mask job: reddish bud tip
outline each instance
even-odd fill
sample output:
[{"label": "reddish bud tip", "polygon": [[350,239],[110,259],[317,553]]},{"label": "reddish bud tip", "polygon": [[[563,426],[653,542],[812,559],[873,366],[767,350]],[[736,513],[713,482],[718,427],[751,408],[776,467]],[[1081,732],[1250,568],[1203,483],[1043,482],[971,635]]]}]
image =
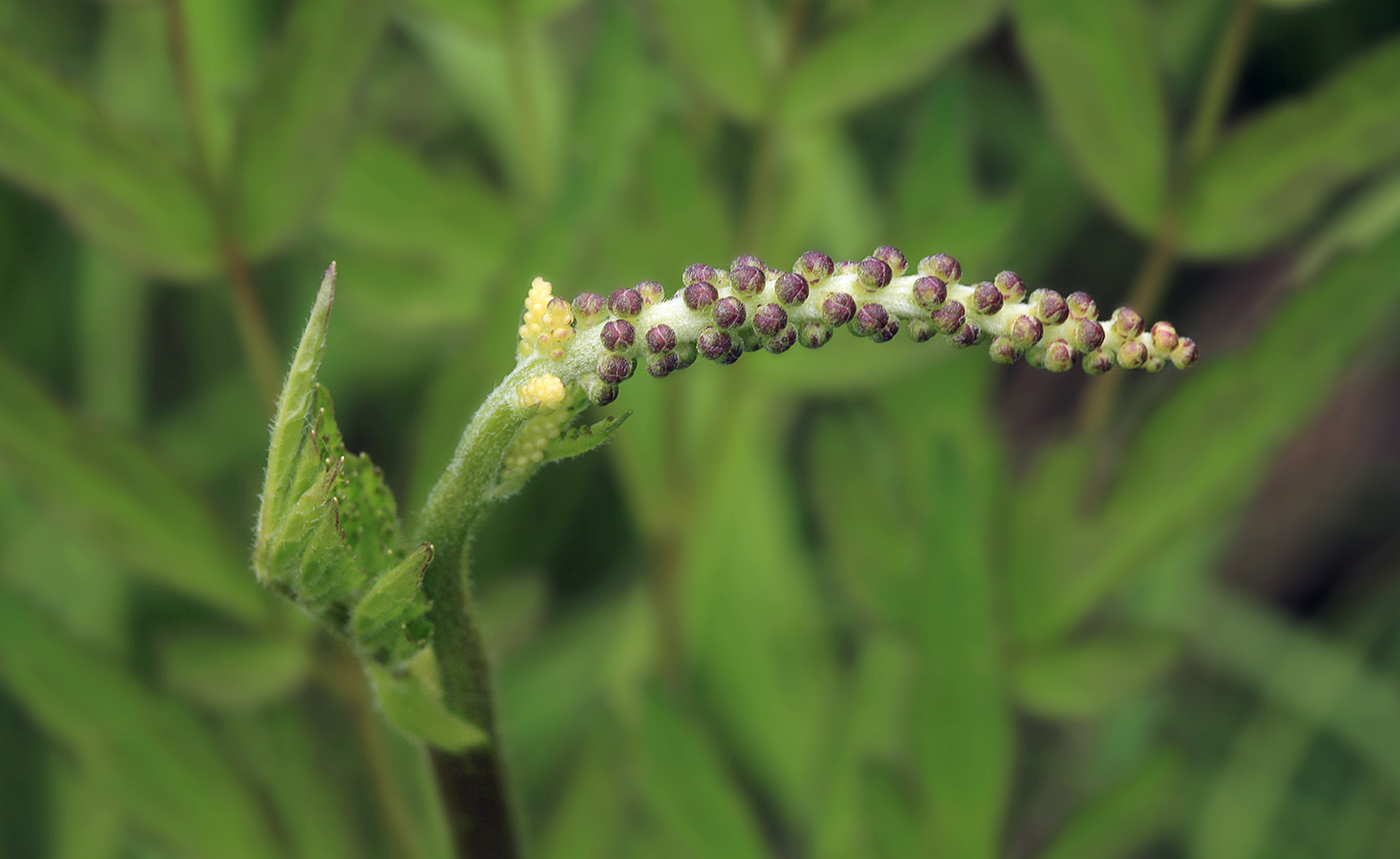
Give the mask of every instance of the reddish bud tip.
[{"label": "reddish bud tip", "polygon": [[963,324],[950,338],[950,342],[954,347],[963,348],[974,345],[981,339],[982,333],[980,326],[968,318]]},{"label": "reddish bud tip", "polygon": [[889,317],[885,308],[877,302],[867,302],[860,307],[851,323],[852,332],[858,336],[865,337],[871,336],[882,329],[888,321]]},{"label": "reddish bud tip", "polygon": [[1199,350],[1193,338],[1179,338],[1178,347],[1172,352],[1171,359],[1177,368],[1185,369],[1196,363],[1199,358]]},{"label": "reddish bud tip", "polygon": [[1121,345],[1118,350],[1117,358],[1119,365],[1126,369],[1135,369],[1143,365],[1149,354],[1147,346],[1138,340],[1129,340]]},{"label": "reddish bud tip", "polygon": [[760,258],[751,254],[744,254],[735,258],[732,262],[730,268],[732,278],[734,269],[742,267],[751,267],[763,272],[766,267],[764,261]]},{"label": "reddish bud tip", "polygon": [[960,302],[953,300],[947,302],[932,314],[931,319],[934,326],[943,334],[951,335],[962,327],[965,316],[965,309]]},{"label": "reddish bud tip", "polygon": [[769,303],[758,306],[755,311],[753,319],[753,327],[759,334],[769,337],[777,334],[787,325],[788,317],[786,311],[776,303]]},{"label": "reddish bud tip", "polygon": [[761,268],[752,266],[740,265],[731,270],[730,277],[733,290],[738,295],[745,297],[753,297],[759,295],[766,286],[766,275]]},{"label": "reddish bud tip", "polygon": [[1082,318],[1077,320],[1070,328],[1070,335],[1072,344],[1078,351],[1086,353],[1094,351],[1102,345],[1105,335],[1102,325],[1093,319]]},{"label": "reddish bud tip", "polygon": [[1100,375],[1111,369],[1114,364],[1114,358],[1107,350],[1097,349],[1085,355],[1082,362],[1082,368],[1088,375]]},{"label": "reddish bud tip", "polygon": [[1069,317],[1069,309],[1066,300],[1053,290],[1039,289],[1032,293],[1029,300],[1038,319],[1043,323],[1049,325],[1060,325]]},{"label": "reddish bud tip", "polygon": [[1071,345],[1064,340],[1055,340],[1047,344],[1043,361],[1045,368],[1054,372],[1065,372],[1072,368],[1074,364],[1075,353]]},{"label": "reddish bud tip", "polygon": [[1021,353],[1010,337],[1002,335],[994,338],[989,348],[989,354],[994,362],[1004,364],[1012,364],[1018,359]]},{"label": "reddish bud tip", "polygon": [[1070,315],[1076,318],[1095,318],[1097,314],[1096,302],[1086,293],[1077,290],[1065,298]]},{"label": "reddish bud tip", "polygon": [[937,332],[937,330],[930,319],[919,317],[909,321],[907,328],[910,337],[916,342],[925,342],[933,338]]},{"label": "reddish bud tip", "polygon": [[635,368],[635,361],[621,354],[611,354],[600,359],[597,368],[598,376],[605,382],[616,384],[630,378]]},{"label": "reddish bud tip", "polygon": [[605,406],[616,400],[618,393],[618,387],[616,383],[606,382],[598,376],[590,374],[580,380],[580,385],[588,399],[596,406]]},{"label": "reddish bud tip", "polygon": [[708,281],[697,281],[686,286],[683,293],[683,300],[687,307],[693,310],[706,310],[718,300],[718,293],[715,287]]},{"label": "reddish bud tip", "polygon": [[660,283],[653,281],[642,281],[637,284],[635,288],[640,295],[645,305],[649,306],[661,300],[665,297],[665,292],[664,287]]},{"label": "reddish bud tip", "polygon": [[763,347],[772,354],[780,354],[788,350],[796,343],[798,335],[796,329],[790,325],[786,325],[772,336],[764,340]]},{"label": "reddish bud tip", "polygon": [[1022,300],[1026,294],[1026,289],[1022,278],[1014,272],[1009,270],[1000,272],[993,281],[1007,302],[1016,302]]},{"label": "reddish bud tip", "polygon": [[1014,345],[1021,350],[1027,349],[1039,342],[1043,334],[1043,327],[1041,322],[1033,316],[1027,314],[1017,317],[1012,323],[1008,333]]},{"label": "reddish bud tip", "polygon": [[870,255],[885,263],[890,269],[894,276],[902,276],[908,267],[908,260],[900,250],[891,246],[880,246]]},{"label": "reddish bud tip", "polygon": [[779,302],[787,307],[799,305],[806,301],[809,294],[809,290],[807,282],[801,275],[788,272],[779,276],[775,285],[775,293]]},{"label": "reddish bud tip", "polygon": [[618,352],[623,351],[631,347],[635,340],[635,331],[632,325],[627,321],[614,319],[609,321],[603,325],[600,334],[601,341],[606,349],[611,352]]},{"label": "reddish bud tip", "polygon": [[644,305],[640,292],[635,289],[621,289],[615,291],[610,295],[608,305],[612,313],[621,318],[631,318],[640,313]]},{"label": "reddish bud tip", "polygon": [[923,309],[932,311],[941,307],[948,297],[945,280],[935,276],[921,276],[914,282],[913,295],[916,303]]},{"label": "reddish bud tip", "polygon": [[794,271],[802,276],[811,284],[815,284],[829,276],[834,272],[835,266],[831,258],[825,254],[818,251],[809,251],[802,254],[794,265]]},{"label": "reddish bud tip", "polygon": [[960,281],[961,275],[961,268],[957,260],[946,254],[937,254],[921,260],[918,265],[918,272],[922,275],[939,277],[947,283],[956,283]]},{"label": "reddish bud tip", "polygon": [[871,334],[871,341],[878,343],[882,343],[887,342],[895,337],[898,332],[900,327],[900,323],[897,317],[890,315],[884,325],[879,329]]},{"label": "reddish bud tip", "polygon": [[838,327],[847,323],[854,318],[857,309],[855,301],[850,295],[840,292],[835,292],[826,297],[822,305],[822,316],[832,327]]},{"label": "reddish bud tip", "polygon": [[645,339],[647,347],[652,353],[659,354],[673,351],[677,345],[677,335],[671,326],[662,323],[652,327],[646,332]]},{"label": "reddish bud tip", "polygon": [[703,263],[698,263],[688,266],[683,272],[683,285],[688,286],[700,282],[714,283],[717,279],[717,272],[713,267]]},{"label": "reddish bud tip", "polygon": [[871,291],[877,291],[888,285],[892,278],[893,274],[890,266],[882,260],[873,257],[869,257],[858,263],[856,271],[858,280],[862,286]]},{"label": "reddish bud tip", "polygon": [[577,296],[572,303],[572,309],[577,325],[581,328],[586,328],[598,323],[604,317],[607,307],[607,300],[597,293],[585,292]]},{"label": "reddish bud tip", "polygon": [[1120,307],[1115,312],[1113,317],[1112,330],[1119,336],[1125,339],[1132,339],[1138,337],[1144,330],[1144,321],[1142,316],[1136,311],[1128,307]]},{"label": "reddish bud tip", "polygon": [[798,342],[805,347],[814,349],[823,346],[830,341],[833,335],[833,329],[823,322],[814,320],[803,323],[798,332]]},{"label": "reddish bud tip", "polygon": [[698,336],[696,345],[699,355],[710,360],[719,360],[724,354],[728,352],[732,344],[732,340],[728,334],[713,327],[708,327]]},{"label": "reddish bud tip", "polygon": [[971,300],[971,309],[980,314],[991,315],[1000,311],[1003,303],[1003,297],[999,289],[991,282],[984,281],[977,284],[974,288]]},{"label": "reddish bud tip", "polygon": [[1154,346],[1159,352],[1169,353],[1176,349],[1179,343],[1179,338],[1174,326],[1167,322],[1156,322],[1151,329],[1151,334]]},{"label": "reddish bud tip", "polygon": [[649,374],[656,378],[663,378],[678,369],[680,364],[680,358],[673,352],[668,352],[664,354],[655,354],[648,357],[646,366]]}]

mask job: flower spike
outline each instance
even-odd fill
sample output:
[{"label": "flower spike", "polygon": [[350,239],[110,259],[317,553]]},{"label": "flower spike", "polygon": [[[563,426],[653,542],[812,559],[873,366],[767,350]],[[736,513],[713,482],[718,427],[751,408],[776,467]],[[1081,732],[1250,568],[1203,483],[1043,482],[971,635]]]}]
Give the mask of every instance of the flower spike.
[{"label": "flower spike", "polygon": [[[738,256],[727,271],[701,262],[685,268],[680,289],[668,300],[661,284],[651,281],[612,292],[609,299],[587,292],[571,305],[553,297],[549,283],[537,278],[531,289],[521,327],[521,365],[547,357],[550,376],[598,405],[613,401],[620,385],[642,367],[656,378],[687,368],[699,356],[723,365],[736,362],[745,352],[764,349],[777,355],[797,344],[813,349],[825,345],[839,328],[881,344],[901,333],[920,343],[943,334],[954,348],[984,345],[996,363],[1026,362],[1059,373],[1077,366],[1093,376],[1117,367],[1155,372],[1170,364],[1183,369],[1198,361],[1199,347],[1165,321],[1149,325],[1132,308],[1119,308],[1100,322],[1096,302],[1084,292],[1030,291],[1017,273],[1003,270],[991,280],[963,284],[961,264],[947,253],[926,256],[913,266],[899,249],[882,245],[862,260],[837,263],[818,250],[802,254],[789,272],[769,268],[755,255]],[[600,332],[575,339],[574,330],[587,327]]]}]

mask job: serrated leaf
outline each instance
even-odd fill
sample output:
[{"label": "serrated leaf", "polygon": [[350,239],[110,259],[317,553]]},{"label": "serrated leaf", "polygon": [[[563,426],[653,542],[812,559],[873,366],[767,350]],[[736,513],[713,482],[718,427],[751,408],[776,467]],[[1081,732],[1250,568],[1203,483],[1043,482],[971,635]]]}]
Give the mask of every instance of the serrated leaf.
[{"label": "serrated leaf", "polygon": [[91,654],[55,630],[14,593],[0,589],[0,681],[23,704],[38,725],[79,760],[106,792],[121,804],[129,818],[181,853],[220,859],[254,859],[283,856],[260,811],[258,801],[236,774],[203,723],[186,709],[149,691],[122,667]]},{"label": "serrated leaf", "polygon": [[311,666],[311,655],[304,641],[201,633],[169,638],[161,642],[159,652],[162,678],[175,692],[194,702],[220,710],[247,710],[256,708],[288,694],[304,681]]},{"label": "serrated leaf", "polygon": [[1013,7],[1018,41],[1054,125],[1087,185],[1111,212],[1132,227],[1147,234],[1156,226],[1165,198],[1168,164],[1168,131],[1167,112],[1144,3],[1139,0],[1016,0]]},{"label": "serrated leaf", "polygon": [[1052,718],[1086,719],[1101,716],[1113,707],[1160,678],[1175,660],[1179,646],[1173,638],[1162,636],[1136,635],[1132,636],[1103,636],[1062,646],[1023,658],[1015,667],[1013,683],[1018,702],[1031,713]]},{"label": "serrated leaf", "polygon": [[1400,157],[1400,89],[1393,85],[1400,77],[1400,39],[1392,39],[1339,71],[1305,97],[1270,108],[1250,118],[1223,138],[1192,179],[1184,210],[1183,249],[1191,255],[1210,258],[1243,256],[1262,250],[1308,224],[1341,189]]},{"label": "serrated leaf", "polygon": [[422,590],[423,575],[433,556],[432,545],[423,544],[396,567],[381,576],[355,606],[351,620],[351,630],[361,647],[392,665],[410,656],[426,642],[425,623],[421,619],[430,606]]},{"label": "serrated leaf", "polygon": [[549,444],[545,451],[545,462],[556,461],[584,454],[595,449],[608,441],[615,432],[632,416],[633,412],[629,410],[619,415],[609,415],[602,420],[587,426],[580,426],[568,431]]},{"label": "serrated leaf", "polygon": [[780,116],[790,124],[801,125],[842,116],[852,110],[893,95],[917,82],[984,34],[996,21],[1004,4],[999,0],[895,0],[879,4],[872,11],[809,50],[794,67],[781,94]]},{"label": "serrated leaf", "polygon": [[684,0],[649,0],[657,16],[668,52],[687,78],[693,81],[704,94],[735,118],[751,121],[756,120],[764,109],[769,82],[767,65],[761,52],[764,46],[759,37],[763,23],[757,18],[766,12],[765,7],[736,0],[711,0],[702,4]]},{"label": "serrated leaf", "polygon": [[9,44],[0,39],[0,174],[58,206],[77,229],[110,254],[141,271],[184,280],[205,277],[218,269],[219,261],[212,209],[186,165],[155,140],[114,124],[91,102]]},{"label": "serrated leaf", "polygon": [[291,10],[273,58],[267,64],[238,131],[232,173],[238,195],[237,228],[250,254],[258,259],[282,245],[308,224],[318,207],[326,201],[342,164],[353,131],[354,108],[367,66],[387,18],[388,0],[300,0]]},{"label": "serrated leaf", "polygon": [[379,664],[366,663],[382,712],[393,725],[408,736],[450,752],[459,752],[487,743],[489,739],[484,731],[448,710],[438,693],[427,685],[420,673],[414,672],[399,676]]}]

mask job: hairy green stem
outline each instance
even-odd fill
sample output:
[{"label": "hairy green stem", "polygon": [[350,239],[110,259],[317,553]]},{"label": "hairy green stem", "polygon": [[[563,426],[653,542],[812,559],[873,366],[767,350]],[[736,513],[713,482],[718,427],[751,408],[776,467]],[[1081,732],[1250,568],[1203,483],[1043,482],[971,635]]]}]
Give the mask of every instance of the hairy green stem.
[{"label": "hairy green stem", "polygon": [[489,737],[488,745],[459,753],[433,752],[450,826],[460,853],[467,856],[512,857],[519,854],[494,719],[489,664],[470,591],[468,556],[472,530],[489,502],[505,456],[524,422],[513,397],[517,386],[532,375],[533,362],[518,367],[489,395],[466,429],[449,466],[430,493],[419,518],[417,540],[433,544],[435,561],[425,573],[423,588],[432,604],[433,642],[446,707],[483,730]]}]

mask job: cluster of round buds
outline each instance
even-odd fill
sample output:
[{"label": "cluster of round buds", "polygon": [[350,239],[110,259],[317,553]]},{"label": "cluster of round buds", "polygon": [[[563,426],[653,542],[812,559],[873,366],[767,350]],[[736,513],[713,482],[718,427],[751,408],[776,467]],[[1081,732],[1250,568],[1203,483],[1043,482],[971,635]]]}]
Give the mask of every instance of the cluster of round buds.
[{"label": "cluster of round buds", "polygon": [[[619,384],[641,368],[658,378],[689,366],[699,357],[726,365],[753,351],[785,352],[796,344],[815,349],[827,344],[839,327],[877,342],[888,342],[902,330],[919,343],[943,334],[955,348],[986,344],[994,361],[1010,363],[1019,359],[1056,372],[1078,366],[1095,375],[1116,366],[1158,371],[1169,362],[1183,369],[1198,360],[1197,346],[1164,321],[1148,327],[1138,313],[1122,307],[1100,322],[1094,300],[1079,291],[1066,296],[1044,288],[1029,293],[1017,274],[1005,270],[990,281],[963,284],[960,263],[944,253],[926,257],[913,266],[899,250],[884,245],[863,260],[838,262],[815,250],[801,255],[790,272],[771,268],[756,256],[740,256],[726,270],[699,263],[685,269],[681,288],[668,300],[661,286],[649,280],[605,297],[587,292],[572,302],[572,318],[581,334],[573,344],[563,335],[550,342],[561,344],[566,377],[596,403],[605,405],[616,397]],[[534,303],[528,302],[525,335]]]},{"label": "cluster of round buds", "polygon": [[558,360],[565,356],[567,344],[575,337],[574,319],[569,303],[560,298],[553,297],[551,284],[541,278],[535,277],[525,303],[525,310],[519,332],[520,337],[519,350],[521,357],[528,357],[538,354]]},{"label": "cluster of round buds", "polygon": [[525,422],[504,457],[500,482],[508,485],[521,478],[542,462],[549,444],[560,436],[563,425],[570,417],[570,399],[566,386],[558,376],[547,373],[532,377],[516,388],[516,405],[522,410],[538,409],[537,414]]}]

